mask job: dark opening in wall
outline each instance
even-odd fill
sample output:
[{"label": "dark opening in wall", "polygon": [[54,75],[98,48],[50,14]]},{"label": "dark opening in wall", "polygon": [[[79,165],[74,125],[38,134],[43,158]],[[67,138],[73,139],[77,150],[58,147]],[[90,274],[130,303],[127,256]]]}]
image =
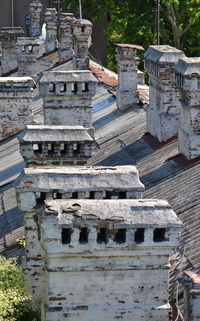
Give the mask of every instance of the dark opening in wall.
[{"label": "dark opening in wall", "polygon": [[41,206],[46,198],[46,193],[44,192],[40,192],[40,195],[37,197],[36,195],[36,204],[37,206]]},{"label": "dark opening in wall", "polygon": [[95,197],[94,191],[90,191],[89,194],[89,199],[94,199],[95,198],[94,195]]},{"label": "dark opening in wall", "polygon": [[78,88],[77,83],[72,83],[72,91],[75,95],[77,92]]},{"label": "dark opening in wall", "polygon": [[165,241],[165,229],[163,228],[158,228],[154,230],[153,241],[156,242],[160,242]]},{"label": "dark opening in wall", "polygon": [[126,229],[120,229],[116,231],[114,238],[114,242],[119,243],[117,244],[125,243],[126,241]]},{"label": "dark opening in wall", "polygon": [[119,199],[126,199],[126,192],[124,191],[120,191],[119,194]]},{"label": "dark opening in wall", "polygon": [[72,229],[68,228],[63,228],[62,231],[62,244],[68,244],[72,241],[71,240]]},{"label": "dark opening in wall", "polygon": [[79,238],[79,242],[82,244],[88,243],[88,228],[84,227],[85,228],[81,228]]},{"label": "dark opening in wall", "polygon": [[138,228],[135,232],[135,239],[134,239],[136,243],[140,243],[144,242],[144,228]]},{"label": "dark opening in wall", "polygon": [[60,153],[63,154],[67,154],[67,150],[68,144],[63,144],[63,142],[60,146]]},{"label": "dark opening in wall", "polygon": [[33,146],[34,154],[41,154],[42,152],[42,144],[37,144],[33,143]]},{"label": "dark opening in wall", "polygon": [[101,244],[103,243],[107,243],[107,228],[100,228],[99,232],[97,234],[97,243]]},{"label": "dark opening in wall", "polygon": [[50,155],[54,153],[54,145],[52,144],[48,144],[48,154]]},{"label": "dark opening in wall", "polygon": [[62,199],[62,193],[57,192],[56,195],[56,199]]},{"label": "dark opening in wall", "polygon": [[81,146],[80,144],[77,144],[76,147],[73,147],[73,152],[74,156],[78,156],[80,154],[80,150]]},{"label": "dark opening in wall", "polygon": [[49,86],[49,92],[55,92],[55,84],[54,83],[50,83]]},{"label": "dark opening in wall", "polygon": [[106,197],[104,198],[108,199],[111,199],[111,192],[110,191],[106,191]]},{"label": "dark opening in wall", "polygon": [[61,83],[60,86],[60,92],[66,92],[66,83]]},{"label": "dark opening in wall", "polygon": [[82,83],[82,92],[88,92],[88,83]]},{"label": "dark opening in wall", "polygon": [[81,32],[84,33],[85,31],[85,27],[81,27]]},{"label": "dark opening in wall", "polygon": [[78,192],[74,192],[73,191],[72,196],[71,198],[76,199],[78,199]]}]

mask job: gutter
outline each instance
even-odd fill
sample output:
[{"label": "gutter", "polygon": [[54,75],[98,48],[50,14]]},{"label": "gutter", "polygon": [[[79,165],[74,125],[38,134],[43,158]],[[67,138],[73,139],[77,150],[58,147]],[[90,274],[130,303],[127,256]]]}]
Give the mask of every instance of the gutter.
[{"label": "gutter", "polygon": [[13,28],[14,24],[14,2],[13,1],[15,0],[11,0],[11,25]]}]

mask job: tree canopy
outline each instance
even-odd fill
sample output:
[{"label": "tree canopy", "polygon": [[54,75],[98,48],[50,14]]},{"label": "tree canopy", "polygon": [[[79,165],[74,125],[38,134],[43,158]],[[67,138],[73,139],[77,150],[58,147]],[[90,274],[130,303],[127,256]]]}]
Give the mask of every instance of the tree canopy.
[{"label": "tree canopy", "polygon": [[[82,7],[90,9],[93,13],[93,20],[94,22],[100,19],[101,15],[106,13],[108,16],[108,24],[105,32],[108,38],[109,67],[113,69],[114,61],[112,57],[114,52],[114,43],[118,42],[125,43],[130,43],[142,45],[146,50],[149,45],[156,44],[156,0],[123,0],[82,0]],[[191,56],[199,56],[200,38],[198,31],[200,28],[200,0],[160,0],[160,44],[168,44],[184,50],[186,55]],[[78,0],[61,0],[72,10],[78,7]]]}]

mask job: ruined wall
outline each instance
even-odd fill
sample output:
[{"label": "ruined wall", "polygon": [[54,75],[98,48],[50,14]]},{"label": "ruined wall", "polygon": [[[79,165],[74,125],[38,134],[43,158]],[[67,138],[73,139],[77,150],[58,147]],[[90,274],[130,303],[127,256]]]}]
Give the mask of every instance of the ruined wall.
[{"label": "ruined wall", "polygon": [[32,89],[34,85],[32,78],[28,77],[1,77],[0,80],[0,126],[0,140],[4,139],[15,134],[20,131],[24,129],[26,125],[32,123],[33,120],[32,115]]}]

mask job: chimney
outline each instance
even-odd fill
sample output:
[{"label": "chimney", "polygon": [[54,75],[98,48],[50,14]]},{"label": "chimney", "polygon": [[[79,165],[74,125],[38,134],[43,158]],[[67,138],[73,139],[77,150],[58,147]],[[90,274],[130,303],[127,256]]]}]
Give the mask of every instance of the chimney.
[{"label": "chimney", "polygon": [[84,165],[91,156],[91,147],[93,140],[89,134],[86,131],[83,126],[67,126],[33,125],[28,125],[26,130],[19,136],[20,146],[20,152],[28,167],[38,166],[43,168],[47,167],[77,165]]},{"label": "chimney", "polygon": [[92,126],[92,98],[96,92],[96,85],[97,81],[90,71],[57,71],[52,72],[45,72],[40,81],[40,93],[43,98],[44,114],[44,125],[68,125],[73,126],[79,125],[84,126],[92,137],[94,137],[94,130]]},{"label": "chimney", "polygon": [[75,19],[73,14],[69,13],[60,13],[58,17],[59,17],[59,63],[62,63],[72,58],[73,56],[73,43],[72,28],[72,24]]},{"label": "chimney", "polygon": [[32,123],[33,120],[32,115],[32,89],[34,85],[32,78],[28,77],[0,77],[0,117],[0,140],[2,140],[17,133],[18,132],[24,129],[26,125]]},{"label": "chimney", "polygon": [[180,122],[180,93],[174,82],[174,68],[180,58],[186,57],[182,51],[167,45],[162,45],[160,46],[150,46],[144,55],[145,59],[145,68],[148,72],[149,76],[149,105],[147,109],[146,122],[147,120],[147,131],[161,142],[165,142],[172,137],[177,135]]},{"label": "chimney", "polygon": [[18,66],[18,72],[19,76],[29,76],[33,78],[35,82],[37,82],[36,63],[36,59],[37,55],[39,52],[39,42],[37,39],[28,37],[19,37],[16,44],[15,49],[17,54]]},{"label": "chimney", "polygon": [[83,19],[77,19],[73,24],[74,47],[74,49],[73,68],[79,70],[88,70],[89,68],[89,59],[88,52],[89,44],[89,40],[92,34],[92,29],[93,25],[90,21]]},{"label": "chimney", "polygon": [[175,69],[175,81],[177,85],[180,89],[181,95],[181,109],[180,126],[178,136],[179,151],[189,160],[193,159],[200,156],[200,57],[196,58],[186,58],[180,59]]},{"label": "chimney", "polygon": [[118,109],[122,111],[127,109],[139,103],[139,93],[137,89],[138,79],[137,72],[138,74],[138,67],[139,59],[137,56],[137,49],[144,50],[144,48],[140,46],[128,44],[117,44],[116,51],[116,55],[115,55],[117,62],[118,75],[117,98],[117,105]]},{"label": "chimney", "polygon": [[15,45],[18,37],[24,36],[24,32],[21,27],[4,27],[0,29],[0,39],[2,46],[1,67],[1,73],[3,76],[13,71],[15,71],[18,66],[15,49]]},{"label": "chimney", "polygon": [[190,271],[185,271],[183,276],[180,280],[184,290],[184,321],[196,321],[200,319],[200,275]]},{"label": "chimney", "polygon": [[[124,320],[128,321],[132,320],[143,321],[151,320],[164,321],[170,320],[171,308],[168,302],[168,281],[169,257],[174,248],[178,245],[179,232],[182,224],[166,201],[156,200],[90,200],[86,199],[68,200],[56,200],[45,200],[41,218],[41,240],[46,256],[46,291],[42,305],[42,311],[44,311],[44,320],[64,320],[62,312],[67,311],[66,316],[70,315],[70,320]],[[67,287],[64,281],[67,280]]]},{"label": "chimney", "polygon": [[44,21],[46,24],[46,30],[45,49],[45,53],[47,54],[53,51],[57,48],[57,12],[55,8],[47,8],[44,15]]},{"label": "chimney", "polygon": [[42,9],[42,5],[39,0],[32,0],[29,6],[30,18],[29,36],[32,37],[36,37],[40,35],[41,31],[40,22],[40,18]]}]

